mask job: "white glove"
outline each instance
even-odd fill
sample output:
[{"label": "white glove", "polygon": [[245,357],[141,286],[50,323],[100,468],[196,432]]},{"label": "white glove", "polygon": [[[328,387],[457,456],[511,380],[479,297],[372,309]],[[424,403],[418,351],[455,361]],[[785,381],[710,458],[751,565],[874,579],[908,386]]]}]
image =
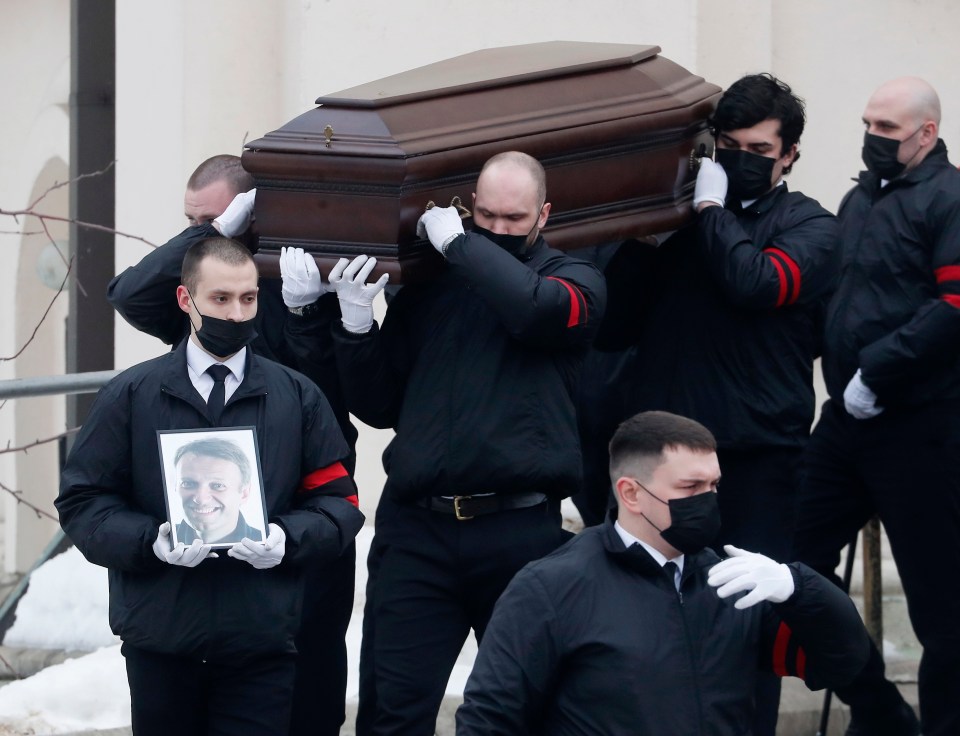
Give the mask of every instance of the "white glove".
[{"label": "white glove", "polygon": [[417,236],[421,238],[427,237],[435,249],[443,255],[445,247],[455,238],[464,233],[462,222],[459,212],[455,207],[442,208],[434,207],[425,211],[417,223]]},{"label": "white glove", "polygon": [[285,304],[288,308],[303,307],[313,303],[328,290],[323,283],[319,270],[313,257],[300,248],[282,247],[279,261],[282,281],[282,297]]},{"label": "white glove", "polygon": [[843,394],[845,410],[856,419],[868,419],[878,416],[884,409],[876,405],[877,395],[863,382],[861,370],[859,368],[846,387]]},{"label": "white glove", "polygon": [[383,274],[378,281],[372,284],[365,284],[366,280],[376,265],[377,260],[361,254],[348,263],[347,258],[341,258],[331,271],[329,277],[330,286],[336,291],[340,303],[342,323],[345,329],[350,332],[360,334],[368,332],[373,325],[374,315],[372,304],[375,297],[385,286],[389,279],[389,274]]},{"label": "white glove", "polygon": [[248,192],[237,194],[230,204],[223,213],[213,220],[213,226],[225,237],[232,238],[246,231],[253,219],[253,214],[256,191],[255,187]]},{"label": "white glove", "polygon": [[728,180],[727,175],[722,166],[705,156],[701,161],[696,181],[693,203],[695,210],[701,203],[710,202],[724,207],[728,188]]},{"label": "white glove", "polygon": [[271,522],[268,526],[268,535],[265,542],[256,542],[246,537],[231,547],[227,552],[228,556],[243,560],[247,562],[256,569],[268,569],[280,564],[285,552],[285,533],[281,527]]},{"label": "white glove", "polygon": [[201,539],[195,539],[191,545],[187,546],[181,542],[174,547],[171,538],[171,526],[169,522],[165,522],[158,528],[158,536],[152,546],[154,553],[160,560],[169,564],[193,568],[205,559],[218,557],[217,553],[211,551],[211,545],[202,543]]},{"label": "white glove", "polygon": [[710,569],[707,584],[718,588],[717,593],[721,599],[742,591],[752,591],[735,602],[735,608],[742,610],[763,601],[778,603],[784,602],[794,593],[795,585],[791,570],[784,564],[778,563],[763,555],[742,550],[732,545],[724,545],[724,550],[730,556]]}]

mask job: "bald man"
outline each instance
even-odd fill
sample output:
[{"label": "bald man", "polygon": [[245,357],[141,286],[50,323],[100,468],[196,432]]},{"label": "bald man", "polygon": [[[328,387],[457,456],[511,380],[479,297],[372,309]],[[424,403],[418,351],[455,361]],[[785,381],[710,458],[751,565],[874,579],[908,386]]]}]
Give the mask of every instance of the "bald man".
[{"label": "bald man", "polygon": [[[887,533],[906,595],[913,627],[923,648],[918,682],[923,736],[960,735],[960,535],[960,174],[947,158],[946,146],[938,137],[940,106],[936,91],[920,78],[900,78],[882,85],[868,101],[864,114],[863,160],[867,168],[840,206],[842,261],[840,283],[827,311],[823,365],[829,396],[805,454],[795,557],[828,576],[836,568],[841,550],[871,516],[878,513]],[[876,652],[856,683],[836,692],[852,709],[848,735],[913,735],[921,732],[916,719],[892,683],[885,680],[880,655]]]},{"label": "bald man", "polygon": [[[466,234],[455,208],[432,208],[422,216],[418,230],[445,258],[445,272],[432,283],[406,285],[389,304],[382,331],[374,321],[371,302],[387,281],[366,282],[376,262],[364,256],[337,264],[329,278],[340,300],[342,324],[334,331],[336,354],[349,410],[367,424],[397,430],[384,458],[387,479],[377,516],[368,601],[376,632],[360,668],[373,673],[376,702],[371,725],[358,718],[358,733],[432,736],[448,677],[471,627],[480,639],[498,596],[521,566],[553,550],[561,543],[559,500],[579,489],[580,454],[574,406],[575,383],[584,355],[606,306],[604,280],[595,267],[549,248],[540,233],[550,213],[543,167],[526,153],[504,152],[486,163],[475,186],[473,228]],[[369,693],[361,689],[360,714],[370,714]]]}]

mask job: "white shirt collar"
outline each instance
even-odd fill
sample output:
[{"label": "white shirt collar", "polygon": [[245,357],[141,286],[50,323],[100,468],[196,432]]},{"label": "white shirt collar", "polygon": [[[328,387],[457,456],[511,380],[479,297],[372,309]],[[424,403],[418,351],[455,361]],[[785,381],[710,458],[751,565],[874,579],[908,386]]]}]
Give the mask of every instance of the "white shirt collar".
[{"label": "white shirt collar", "polygon": [[619,521],[615,521],[614,527],[626,547],[629,547],[636,543],[641,545],[662,568],[668,561],[675,563],[680,573],[682,573],[684,564],[684,555],[682,554],[670,560],[669,560],[659,551],[647,543],[639,539],[628,532],[620,525]]},{"label": "white shirt collar", "polygon": [[[744,210],[749,207],[759,199],[759,197],[751,199],[745,200],[741,200],[741,206]],[[770,191],[783,184],[783,178],[781,177],[776,184]]]},{"label": "white shirt collar", "polygon": [[[206,372],[208,368],[219,361],[194,342],[192,335],[187,341],[187,371],[191,382],[205,401],[210,394],[210,390],[213,386],[213,376]],[[222,363],[231,370],[225,384],[228,399],[243,379],[247,364],[247,348],[241,348],[239,352],[233,354]]]}]

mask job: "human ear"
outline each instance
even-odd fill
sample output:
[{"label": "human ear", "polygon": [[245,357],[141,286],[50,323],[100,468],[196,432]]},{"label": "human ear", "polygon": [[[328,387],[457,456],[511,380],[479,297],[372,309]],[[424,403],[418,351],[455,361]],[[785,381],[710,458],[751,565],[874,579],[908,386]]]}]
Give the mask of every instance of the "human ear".
[{"label": "human ear", "polygon": [[636,481],[628,477],[619,477],[614,485],[614,488],[617,498],[621,505],[629,510],[634,511],[638,508],[638,496],[639,486]]},{"label": "human ear", "polygon": [[177,288],[177,299],[179,308],[185,313],[190,314],[192,299],[187,289],[184,285],[179,285]]}]

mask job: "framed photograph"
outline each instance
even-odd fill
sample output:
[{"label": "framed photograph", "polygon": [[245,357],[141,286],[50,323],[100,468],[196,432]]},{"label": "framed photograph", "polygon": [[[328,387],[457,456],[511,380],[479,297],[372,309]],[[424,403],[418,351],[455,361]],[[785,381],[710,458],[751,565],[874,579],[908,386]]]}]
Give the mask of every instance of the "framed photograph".
[{"label": "framed photograph", "polygon": [[259,454],[254,426],[224,429],[157,431],[168,519],[171,525],[174,546],[180,542],[189,545],[198,538],[216,548],[228,548],[245,537],[259,542],[266,539],[267,518]]}]

